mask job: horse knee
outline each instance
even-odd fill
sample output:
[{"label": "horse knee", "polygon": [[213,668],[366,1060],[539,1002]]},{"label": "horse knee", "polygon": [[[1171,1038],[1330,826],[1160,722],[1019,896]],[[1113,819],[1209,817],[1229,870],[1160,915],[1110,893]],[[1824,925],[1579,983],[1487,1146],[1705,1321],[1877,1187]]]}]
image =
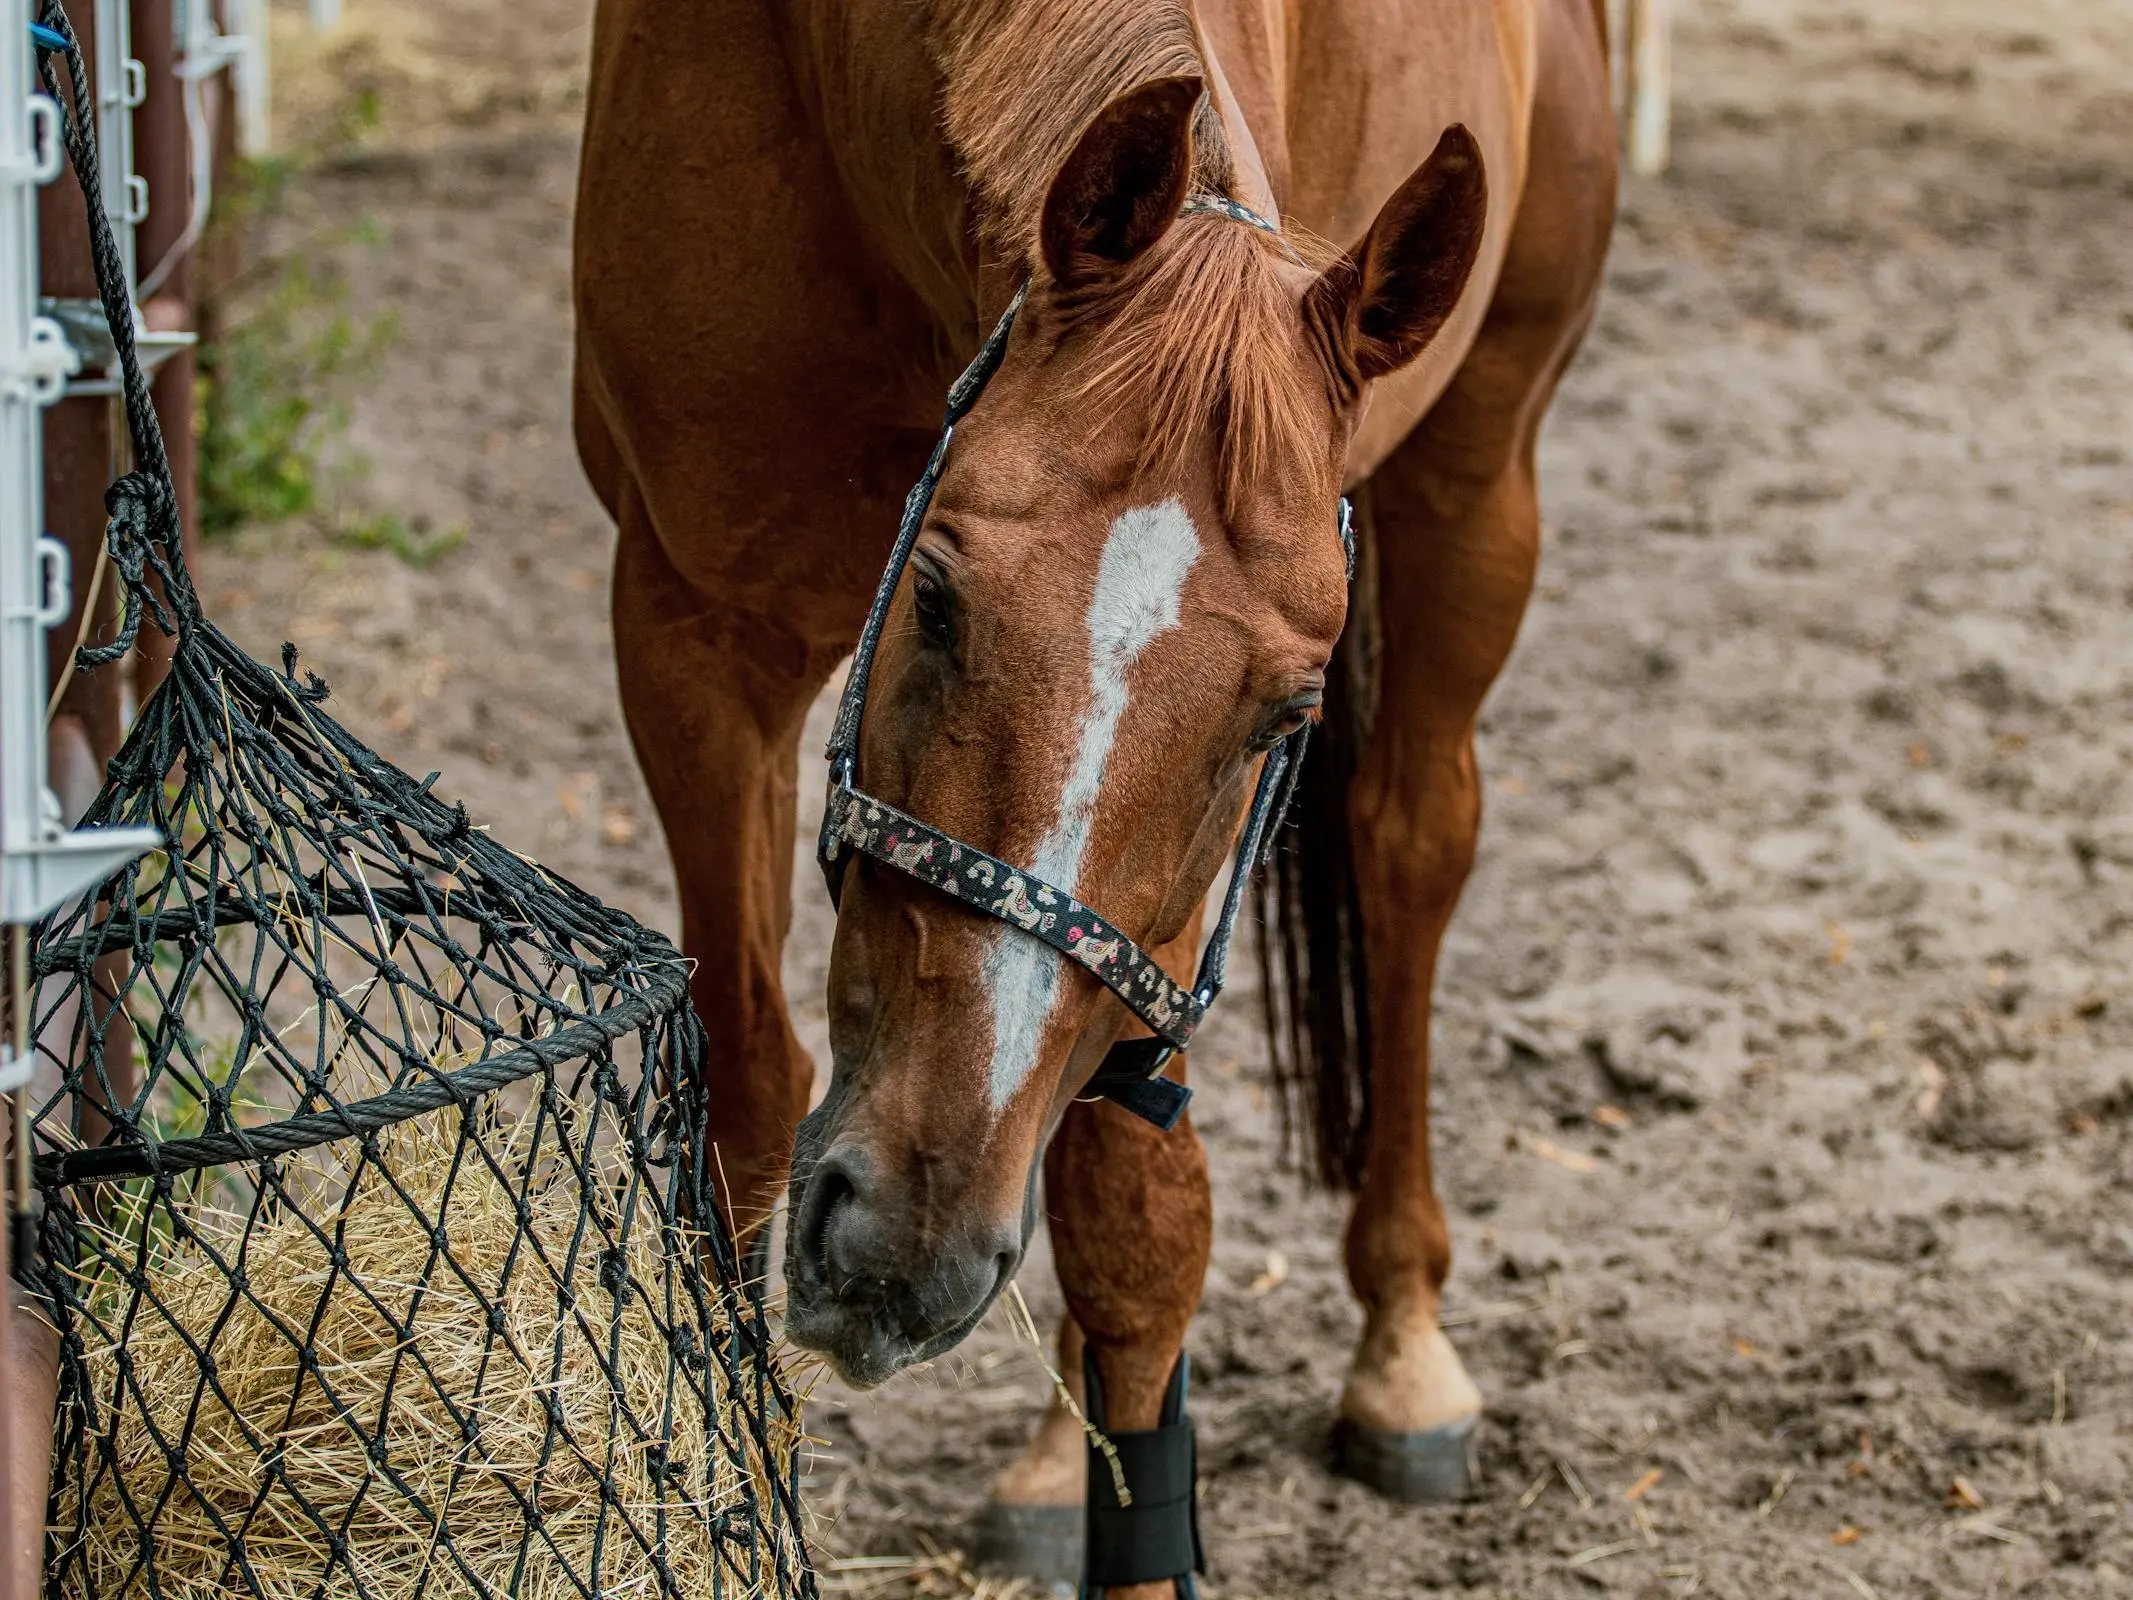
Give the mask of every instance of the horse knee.
[{"label": "horse knee", "polygon": [[1105,1103],[1071,1106],[1047,1155],[1045,1167],[1055,1262],[1070,1314],[1096,1352],[1116,1426],[1151,1427],[1202,1290],[1213,1243],[1212,1199],[1204,1150],[1188,1119],[1166,1134]]}]

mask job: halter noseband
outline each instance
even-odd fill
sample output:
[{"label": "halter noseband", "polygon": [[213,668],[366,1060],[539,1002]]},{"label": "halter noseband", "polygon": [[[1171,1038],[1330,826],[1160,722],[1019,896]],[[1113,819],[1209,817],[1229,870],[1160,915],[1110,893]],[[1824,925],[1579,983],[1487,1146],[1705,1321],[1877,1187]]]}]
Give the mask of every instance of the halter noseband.
[{"label": "halter noseband", "polygon": [[[950,389],[942,431],[922,474],[906,498],[897,537],[853,657],[828,746],[829,787],[818,851],[833,902],[839,901],[847,853],[856,850],[1050,946],[1104,983],[1155,1036],[1115,1043],[1086,1087],[1088,1095],[1106,1098],[1166,1131],[1175,1126],[1190,1099],[1190,1089],[1160,1075],[1172,1054],[1186,1046],[1225,982],[1229,944],[1250,872],[1264,861],[1293,792],[1308,735],[1308,723],[1269,750],[1242,830],[1222,909],[1190,991],[1179,985],[1134,941],[1064,890],[949,835],[855,787],[857,749],[871,671],[888,612],[934,494],[958,423],[970,410],[999,366],[1028,286],[1024,281],[972,362]],[[1187,201],[1180,214],[1217,214],[1279,236],[1276,225],[1226,197],[1202,196]],[[1338,528],[1350,579],[1356,562],[1351,507],[1345,496],[1339,501]]]}]

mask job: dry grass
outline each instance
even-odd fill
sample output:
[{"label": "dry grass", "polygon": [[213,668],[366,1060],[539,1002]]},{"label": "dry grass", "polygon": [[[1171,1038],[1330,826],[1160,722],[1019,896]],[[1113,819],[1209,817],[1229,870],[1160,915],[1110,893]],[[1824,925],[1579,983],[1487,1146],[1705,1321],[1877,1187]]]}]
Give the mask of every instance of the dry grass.
[{"label": "dry grass", "polygon": [[341,154],[353,149],[417,147],[456,133],[532,123],[573,126],[582,106],[584,63],[591,7],[568,0],[529,0],[507,29],[499,12],[406,0],[345,0],[341,22],[324,32],[311,25],[303,0],[276,0],[271,9],[275,146],[284,152]]},{"label": "dry grass", "polygon": [[[669,1327],[719,1342],[722,1327],[698,1325],[687,1291],[695,1237],[660,1227],[656,1196],[634,1187],[619,1151],[593,1157],[594,1184],[583,1188],[550,1120],[535,1145],[536,1115],[477,1120],[478,1146],[451,1110],[382,1133],[377,1162],[362,1162],[350,1140],[289,1162],[288,1201],[245,1215],[181,1205],[175,1241],[151,1246],[141,1294],[115,1265],[85,1276],[87,1363],[102,1417],[119,1414],[111,1455],[71,1474],[58,1505],[61,1552],[61,1595],[113,1600],[149,1593],[136,1519],[152,1526],[155,1593],[170,1600],[205,1600],[245,1589],[224,1530],[239,1527],[254,1593],[305,1600],[483,1597],[574,1600],[582,1584],[603,1596],[757,1594],[742,1566],[748,1546],[714,1538],[720,1514],[761,1498],[760,1473],[787,1474],[799,1431],[774,1423],[768,1462],[754,1453],[742,1409],[753,1397],[728,1393],[718,1361],[677,1361]],[[105,1246],[120,1263],[136,1258],[142,1218],[115,1217]],[[426,1219],[442,1219],[458,1274],[436,1261]],[[242,1266],[250,1291],[239,1295],[216,1258]],[[339,1270],[305,1212],[347,1253]],[[300,1370],[306,1343],[319,1360],[316,1377]],[[328,1528],[340,1532],[346,1558],[331,1558]],[[211,1343],[214,1383],[195,1350]],[[181,1438],[184,1477],[175,1478],[171,1456]],[[132,1379],[121,1378],[120,1329]]]}]

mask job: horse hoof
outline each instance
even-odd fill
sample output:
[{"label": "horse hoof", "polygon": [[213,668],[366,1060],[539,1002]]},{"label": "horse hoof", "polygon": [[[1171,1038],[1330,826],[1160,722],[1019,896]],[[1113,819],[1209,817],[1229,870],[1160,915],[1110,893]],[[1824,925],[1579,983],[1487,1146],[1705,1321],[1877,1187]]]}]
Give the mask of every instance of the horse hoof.
[{"label": "horse hoof", "polygon": [[1042,1592],[1070,1597],[1077,1593],[1083,1565],[1084,1512],[1080,1505],[1017,1504],[994,1500],[987,1503],[974,1527],[974,1560],[981,1568],[1035,1582]]},{"label": "horse hoof", "polygon": [[1436,1502],[1463,1499],[1479,1489],[1478,1415],[1435,1428],[1411,1432],[1385,1432],[1341,1417],[1334,1433],[1334,1461],[1336,1470],[1393,1500],[1405,1502]]}]

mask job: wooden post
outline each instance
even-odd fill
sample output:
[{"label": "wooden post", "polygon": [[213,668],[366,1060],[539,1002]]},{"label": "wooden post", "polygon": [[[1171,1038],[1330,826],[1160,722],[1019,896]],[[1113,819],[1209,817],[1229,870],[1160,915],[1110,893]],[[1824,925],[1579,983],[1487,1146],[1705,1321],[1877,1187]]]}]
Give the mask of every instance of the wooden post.
[{"label": "wooden post", "polygon": [[[15,1221],[30,1216],[35,1203],[24,1180],[29,1165],[22,1142],[28,1135],[26,1100],[32,1090],[25,1084],[9,1109],[5,1184],[8,1196],[5,1222],[0,1229],[0,1365],[0,1427],[0,1600],[34,1600],[42,1588],[44,1533],[56,1415],[59,1350],[56,1330],[39,1312],[35,1299],[16,1282],[13,1263]],[[5,975],[5,1026],[17,1060],[31,1058],[27,927],[9,924],[0,966]]]},{"label": "wooden post", "polygon": [[[57,1331],[9,1276],[6,1281],[11,1295],[7,1316],[0,1318],[0,1380],[6,1384],[6,1476],[0,1512],[7,1535],[0,1578],[8,1600],[36,1600],[42,1589],[45,1522],[49,1497],[53,1433],[55,1425],[59,1351]],[[8,1266],[3,1249],[0,1245],[0,1266]]]},{"label": "wooden post", "polygon": [[[43,1512],[34,1525],[16,1511],[17,1483],[27,1490],[32,1475],[21,1447],[21,1431],[15,1414],[19,1389],[12,1379],[15,1341],[12,1317],[0,1319],[0,1382],[6,1382],[7,1404],[0,1404],[0,1600],[33,1600],[40,1590],[39,1572],[28,1568],[22,1553],[33,1526],[41,1527]],[[11,1261],[5,1238],[7,1229],[0,1226],[0,1283],[13,1284]]]}]

